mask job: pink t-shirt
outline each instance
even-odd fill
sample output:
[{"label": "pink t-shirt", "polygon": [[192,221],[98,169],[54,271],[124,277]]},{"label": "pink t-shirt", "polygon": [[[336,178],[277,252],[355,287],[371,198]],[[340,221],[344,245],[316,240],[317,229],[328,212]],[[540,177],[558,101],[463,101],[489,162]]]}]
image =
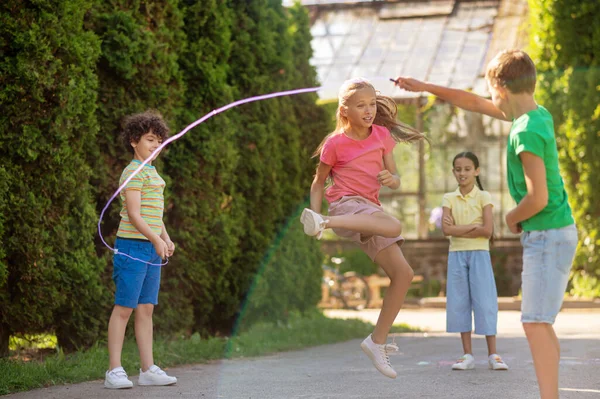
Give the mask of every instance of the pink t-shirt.
[{"label": "pink t-shirt", "polygon": [[387,128],[373,124],[371,133],[366,139],[360,140],[351,139],[343,133],[335,134],[325,141],[319,161],[332,166],[331,174],[333,179],[333,185],[327,188],[325,195],[328,202],[332,203],[344,196],[360,196],[376,204],[380,205],[378,198],[381,186],[377,179],[377,174],[384,169],[383,156],[392,151],[396,143]]}]

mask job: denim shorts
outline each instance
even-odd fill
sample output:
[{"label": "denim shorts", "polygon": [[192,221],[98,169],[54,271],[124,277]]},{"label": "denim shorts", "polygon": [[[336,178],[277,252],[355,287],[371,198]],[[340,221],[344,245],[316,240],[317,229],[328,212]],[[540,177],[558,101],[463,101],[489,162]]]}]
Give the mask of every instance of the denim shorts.
[{"label": "denim shorts", "polygon": [[470,250],[466,251],[449,251],[448,262],[446,295],[447,299],[446,312],[447,332],[471,332],[473,315],[475,322],[475,334],[490,336],[497,334],[498,303],[496,287],[489,250]]},{"label": "denim shorts", "polygon": [[[136,308],[138,304],[150,304],[157,305],[161,274],[162,267],[150,265],[147,263],[160,264],[162,260],[156,252],[151,242],[142,240],[129,239],[117,237],[115,248],[119,251],[113,255],[113,279],[116,287],[115,298],[115,304],[125,307],[132,308]],[[142,260],[143,262],[132,259],[121,254],[126,254],[134,258]]]},{"label": "denim shorts", "polygon": [[521,323],[544,323],[553,324],[562,305],[578,241],[577,227],[573,224],[562,228],[555,229],[523,232],[521,242],[524,249],[523,254]]}]

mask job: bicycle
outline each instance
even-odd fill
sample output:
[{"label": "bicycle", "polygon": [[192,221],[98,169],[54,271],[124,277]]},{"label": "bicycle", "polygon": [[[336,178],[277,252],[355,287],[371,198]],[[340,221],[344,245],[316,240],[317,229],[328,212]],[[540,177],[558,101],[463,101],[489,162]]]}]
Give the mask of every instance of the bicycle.
[{"label": "bicycle", "polygon": [[355,272],[340,273],[337,269],[323,265],[323,274],[322,291],[323,295],[322,302],[336,308],[341,307],[345,309],[361,310],[368,307],[370,300],[370,290],[366,279],[361,275]]}]

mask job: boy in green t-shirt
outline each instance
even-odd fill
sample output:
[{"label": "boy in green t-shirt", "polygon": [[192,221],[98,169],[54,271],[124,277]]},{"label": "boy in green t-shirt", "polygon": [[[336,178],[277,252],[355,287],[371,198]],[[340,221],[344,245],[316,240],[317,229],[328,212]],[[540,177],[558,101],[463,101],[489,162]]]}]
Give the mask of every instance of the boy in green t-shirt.
[{"label": "boy in green t-shirt", "polygon": [[536,69],[532,60],[525,52],[518,50],[507,50],[498,54],[487,66],[486,77],[492,101],[468,92],[435,85],[410,78],[400,77],[396,79],[396,84],[403,89],[416,92],[429,92],[454,105],[469,111],[478,112],[503,120],[513,122],[508,138],[507,153],[508,186],[511,195],[518,205],[506,215],[506,222],[511,232],[520,234],[523,247],[522,302],[522,323],[530,346],[542,399],[558,399],[558,375],[560,355],[560,346],[552,325],[561,307],[578,241],[577,231],[559,170],[558,158],[552,117],[547,110],[535,102]]}]

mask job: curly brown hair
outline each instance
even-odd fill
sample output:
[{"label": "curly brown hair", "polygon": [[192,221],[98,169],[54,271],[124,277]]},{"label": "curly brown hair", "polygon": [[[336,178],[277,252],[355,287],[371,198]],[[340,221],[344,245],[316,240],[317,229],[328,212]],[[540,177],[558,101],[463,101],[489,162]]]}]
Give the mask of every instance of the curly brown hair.
[{"label": "curly brown hair", "polygon": [[146,110],[148,111],[127,116],[123,118],[121,125],[122,129],[121,138],[126,149],[133,154],[134,152],[131,142],[138,143],[142,136],[150,132],[157,136],[162,141],[168,138],[170,131],[165,121],[160,113],[155,110]]}]

